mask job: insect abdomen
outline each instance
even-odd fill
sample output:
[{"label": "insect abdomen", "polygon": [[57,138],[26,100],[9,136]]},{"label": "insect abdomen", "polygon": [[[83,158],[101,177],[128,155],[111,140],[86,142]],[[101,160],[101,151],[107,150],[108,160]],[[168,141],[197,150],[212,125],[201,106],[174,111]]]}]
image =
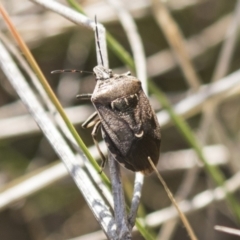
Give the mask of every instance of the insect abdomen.
[{"label": "insect abdomen", "polygon": [[142,139],[135,139],[132,143],[131,147],[128,152],[127,155],[123,156],[119,150],[112,141],[111,139],[107,134],[105,130],[103,128],[104,135],[104,139],[106,142],[108,146],[109,151],[111,152],[114,158],[126,168],[132,171],[137,172],[139,171],[145,174],[150,174],[153,170],[149,162],[148,161],[148,157],[150,157],[156,166],[158,161],[159,157],[160,146],[161,140],[156,138],[157,139],[154,139],[150,136],[145,135]]}]

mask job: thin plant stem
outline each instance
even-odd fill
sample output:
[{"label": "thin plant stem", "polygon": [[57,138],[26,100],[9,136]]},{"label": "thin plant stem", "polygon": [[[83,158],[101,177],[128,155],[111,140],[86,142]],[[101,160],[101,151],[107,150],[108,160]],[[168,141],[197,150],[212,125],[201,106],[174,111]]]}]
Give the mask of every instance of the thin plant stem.
[{"label": "thin plant stem", "polygon": [[192,240],[197,240],[197,237],[196,237],[194,232],[189,223],[189,222],[184,214],[179,207],[171,192],[166,183],[160,174],[152,161],[150,157],[149,156],[148,161],[149,161],[151,165],[158,177],[158,178],[162,184],[169,198],[176,209],[183,223],[186,228],[189,235]]}]

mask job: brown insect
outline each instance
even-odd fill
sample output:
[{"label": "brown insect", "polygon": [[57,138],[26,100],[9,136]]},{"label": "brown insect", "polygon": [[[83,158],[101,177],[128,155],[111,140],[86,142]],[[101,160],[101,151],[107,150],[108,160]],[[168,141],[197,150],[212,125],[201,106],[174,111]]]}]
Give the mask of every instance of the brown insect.
[{"label": "brown insect", "polygon": [[[92,94],[82,94],[77,96],[78,99],[90,99],[95,107],[96,111],[82,124],[83,128],[94,126],[92,133],[93,139],[102,159],[101,167],[104,168],[106,159],[99,147],[96,137],[98,131],[101,127],[103,137],[107,145],[108,149],[115,159],[117,161],[126,168],[135,172],[140,171],[145,174],[150,174],[153,170],[148,160],[149,156],[156,166],[159,158],[161,140],[160,127],[155,114],[150,104],[148,99],[143,91],[140,81],[129,72],[122,74],[113,74],[111,69],[108,69],[103,66],[103,62],[98,35],[98,30],[96,27],[96,34],[99,51],[102,61],[102,65],[95,66],[93,70],[96,80],[96,85]],[[76,70],[66,70],[74,72],[83,72]]]}]

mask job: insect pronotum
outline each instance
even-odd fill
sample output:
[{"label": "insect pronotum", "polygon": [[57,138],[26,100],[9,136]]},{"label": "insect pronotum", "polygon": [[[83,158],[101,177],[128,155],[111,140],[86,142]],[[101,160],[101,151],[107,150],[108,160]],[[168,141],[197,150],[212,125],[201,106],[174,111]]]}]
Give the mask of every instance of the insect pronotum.
[{"label": "insect pronotum", "polygon": [[[99,146],[96,137],[98,131],[101,127],[103,137],[110,152],[116,161],[128,169],[135,172],[140,171],[144,174],[150,174],[153,170],[148,160],[149,156],[156,166],[159,158],[161,140],[160,127],[155,114],[150,104],[148,99],[143,91],[140,81],[129,72],[120,75],[112,73],[112,70],[104,67],[99,41],[97,22],[95,17],[96,29],[95,31],[98,49],[101,57],[102,64],[92,68],[96,79],[96,85],[92,94],[83,94],[77,95],[77,99],[90,99],[96,110],[82,125],[83,128],[88,128],[93,126],[92,137],[101,157],[102,161],[101,167],[104,168],[106,159]],[[67,72],[83,72],[78,70],[67,70]],[[65,70],[57,70],[52,73],[65,72]]]}]

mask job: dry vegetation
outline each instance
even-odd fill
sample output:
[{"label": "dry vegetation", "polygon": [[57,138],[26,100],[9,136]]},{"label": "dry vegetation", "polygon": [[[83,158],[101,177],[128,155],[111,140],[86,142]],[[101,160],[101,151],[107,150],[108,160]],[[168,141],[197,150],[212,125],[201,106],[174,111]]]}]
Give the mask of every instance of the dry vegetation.
[{"label": "dry vegetation", "polygon": [[[130,1],[122,0],[116,1],[78,0],[89,19],[93,19],[97,14],[98,20],[132,57],[126,58],[123,50],[116,52],[116,44],[107,39],[109,67],[115,72],[122,73],[130,69],[142,82],[145,89],[155,110],[162,129],[162,140],[161,153],[158,168],[189,221],[198,239],[207,239],[227,240],[240,239],[236,235],[217,231],[213,228],[217,225],[240,229],[240,203],[239,199],[240,175],[240,43],[239,35],[240,15],[240,1],[206,0],[176,0],[156,1],[136,0]],[[101,228],[108,234],[109,222],[114,221],[109,210],[103,207],[113,205],[106,178],[102,178],[88,162],[85,156],[71,144],[75,139],[71,127],[64,125],[56,103],[41,86],[38,82],[39,75],[25,59],[26,54],[20,51],[5,22],[1,17],[0,50],[0,235],[0,240],[68,240],[107,239]],[[57,69],[78,69],[90,71],[97,65],[94,37],[90,22],[79,19],[82,25],[78,26],[64,17],[62,12],[53,5],[53,10],[40,6],[36,2],[53,2],[49,0],[17,0],[2,0],[1,4],[5,8],[19,33],[31,51],[70,120],[74,125],[94,158],[100,159],[91,139],[91,131],[82,129],[81,124],[94,110],[89,102],[78,102],[75,97],[78,93],[90,93],[94,90],[95,81],[93,76],[73,74],[51,75],[51,71]],[[153,174],[144,180],[139,211],[139,216],[145,220],[144,227],[148,232],[147,239],[175,240],[190,239],[156,176]],[[130,207],[135,175],[121,167],[121,174],[127,205]],[[131,239],[145,239],[135,227]],[[142,186],[142,178],[138,173],[135,182]],[[6,60],[4,50],[13,58],[12,62]],[[105,204],[96,209],[92,202]],[[69,8],[68,1],[57,1]],[[103,208],[108,217],[100,215]],[[105,144],[101,143],[101,148],[106,152]],[[71,176],[59,158],[64,162],[71,174]],[[108,165],[104,172],[109,176]],[[136,72],[134,72],[132,62],[134,60]],[[21,80],[29,85],[21,85]],[[73,21],[74,15],[68,17]],[[134,191],[135,197],[137,193],[136,187]]]}]

